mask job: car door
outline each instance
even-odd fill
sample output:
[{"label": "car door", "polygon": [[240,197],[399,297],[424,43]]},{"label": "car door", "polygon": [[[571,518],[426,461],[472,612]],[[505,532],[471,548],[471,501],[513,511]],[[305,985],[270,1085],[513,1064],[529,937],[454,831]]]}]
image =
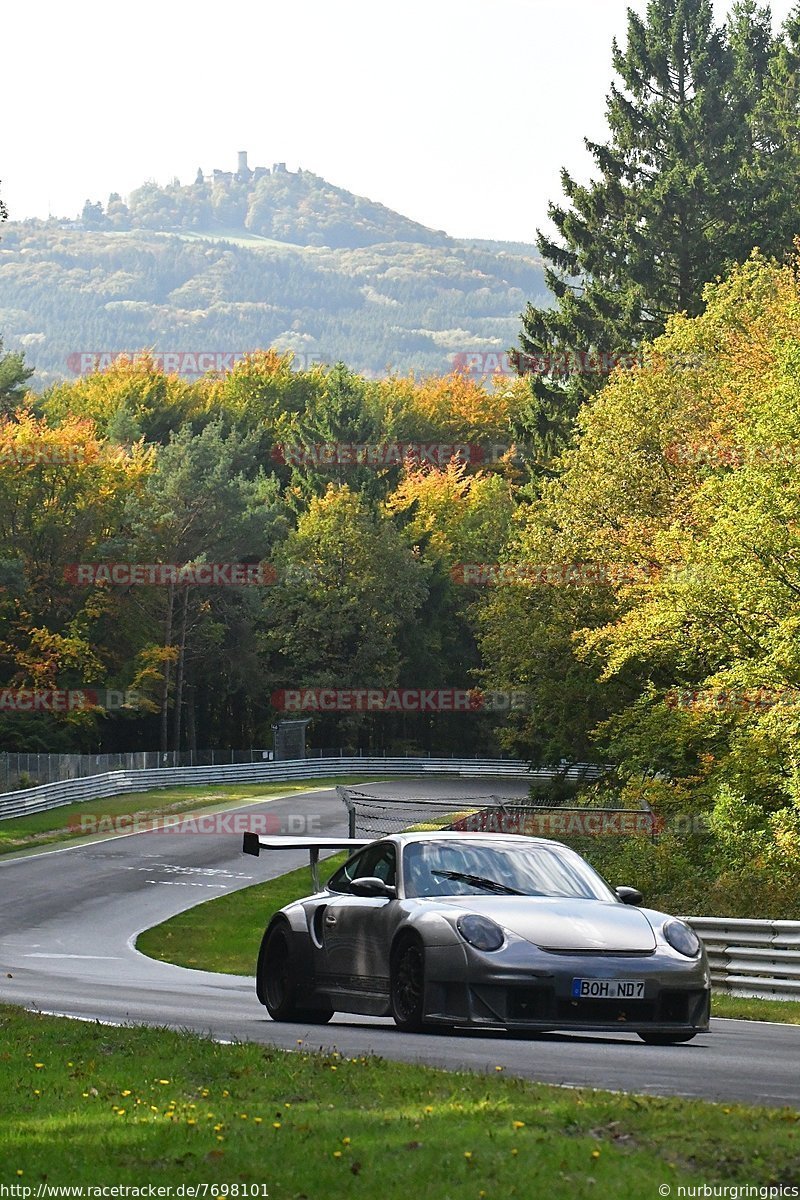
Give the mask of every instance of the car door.
[{"label": "car door", "polygon": [[397,854],[393,842],[381,842],[367,848],[347,870],[342,869],[333,876],[328,886],[336,892],[327,904],[321,918],[322,965],[327,987],[331,993],[348,998],[350,1011],[380,1013],[385,1009],[389,988],[389,951],[397,901],[384,897],[357,896],[348,890],[352,879],[375,876],[396,887]]}]

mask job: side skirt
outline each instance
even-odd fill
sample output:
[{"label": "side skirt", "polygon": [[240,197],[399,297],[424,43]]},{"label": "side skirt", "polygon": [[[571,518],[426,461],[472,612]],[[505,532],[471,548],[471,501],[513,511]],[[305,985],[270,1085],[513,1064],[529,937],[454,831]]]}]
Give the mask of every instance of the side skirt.
[{"label": "side skirt", "polygon": [[328,999],[336,1011],[348,1012],[376,1016],[390,1016],[389,989],[389,980],[377,977],[318,976],[316,982],[316,992]]}]

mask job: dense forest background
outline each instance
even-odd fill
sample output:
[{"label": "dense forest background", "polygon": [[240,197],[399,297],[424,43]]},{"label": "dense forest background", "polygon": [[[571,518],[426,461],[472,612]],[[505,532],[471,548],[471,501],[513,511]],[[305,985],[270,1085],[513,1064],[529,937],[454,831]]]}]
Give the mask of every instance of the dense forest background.
[{"label": "dense forest background", "polygon": [[270,170],[270,174],[218,172],[189,186],[144,184],[125,201],[113,193],[106,204],[87,201],[79,219],[8,223],[0,247],[0,327],[8,349],[24,350],[40,387],[80,371],[80,353],[157,351],[241,353],[270,346],[295,353],[297,364],[345,361],[354,370],[376,376],[392,371],[447,372],[458,355],[479,351],[505,352],[516,340],[521,310],[532,297],[547,302],[541,263],[535,248],[514,243],[457,240],[419,225],[378,204],[331,185],[309,171]]}]

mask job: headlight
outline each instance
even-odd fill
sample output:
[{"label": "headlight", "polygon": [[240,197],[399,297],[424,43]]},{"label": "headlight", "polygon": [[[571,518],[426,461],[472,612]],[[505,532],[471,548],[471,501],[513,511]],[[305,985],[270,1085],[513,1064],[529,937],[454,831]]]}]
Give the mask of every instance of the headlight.
[{"label": "headlight", "polygon": [[701,946],[699,938],[691,927],[683,922],[674,919],[665,923],[663,929],[664,937],[671,946],[680,953],[688,957],[695,957],[699,954]]},{"label": "headlight", "polygon": [[456,925],[460,935],[470,944],[481,951],[493,951],[499,949],[505,941],[504,933],[500,926],[490,919],[484,916],[467,914],[458,918]]}]

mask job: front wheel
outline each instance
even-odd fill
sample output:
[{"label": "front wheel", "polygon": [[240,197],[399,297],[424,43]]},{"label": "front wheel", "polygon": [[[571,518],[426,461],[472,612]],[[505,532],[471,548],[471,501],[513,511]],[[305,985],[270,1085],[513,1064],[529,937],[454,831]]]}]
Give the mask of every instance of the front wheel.
[{"label": "front wheel", "polygon": [[676,1033],[676,1034],[656,1032],[639,1032],[638,1036],[646,1043],[652,1045],[670,1045],[689,1042],[697,1035],[697,1031],[688,1033]]},{"label": "front wheel", "polygon": [[425,972],[424,948],[418,938],[406,937],[393,952],[391,966],[390,991],[391,1012],[396,1025],[402,1030],[408,1032],[418,1032],[423,1029]]},{"label": "front wheel", "polygon": [[283,1022],[301,1022],[315,1024],[324,1024],[330,1021],[333,1015],[332,1007],[302,1007],[298,1002],[299,989],[291,953],[290,930],[278,924],[267,930],[263,939],[258,961],[257,994],[273,1020]]}]

